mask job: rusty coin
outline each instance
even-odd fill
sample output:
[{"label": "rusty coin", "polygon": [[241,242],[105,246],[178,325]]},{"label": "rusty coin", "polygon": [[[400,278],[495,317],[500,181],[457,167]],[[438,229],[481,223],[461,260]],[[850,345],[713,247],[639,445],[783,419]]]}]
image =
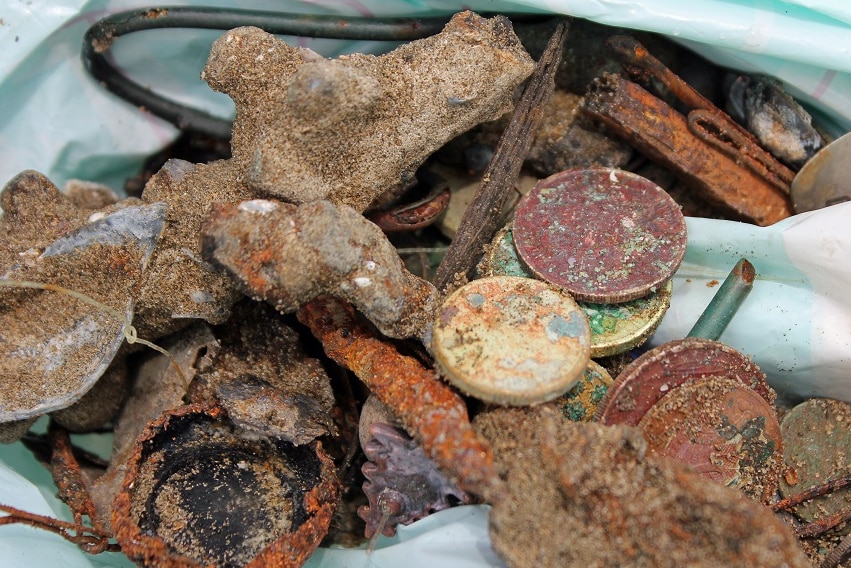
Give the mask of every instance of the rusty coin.
[{"label": "rusty coin", "polygon": [[[785,415],[781,423],[786,464],[793,469],[798,482],[791,486],[786,479],[781,479],[780,490],[783,497],[790,497],[813,487],[848,474],[851,467],[851,405],[840,401],[828,399],[812,399],[796,406]],[[851,488],[843,488],[829,494],[813,499],[795,507],[794,513],[806,522],[812,522],[851,507]]]},{"label": "rusty coin", "polygon": [[674,389],[687,382],[711,376],[736,379],[759,394],[768,404],[773,405],[776,395],[768,385],[764,374],[755,363],[746,356],[732,348],[716,341],[699,338],[686,338],[665,343],[641,355],[620,373],[601,402],[595,419],[605,424],[620,424],[637,425],[644,415],[655,403]]},{"label": "rusty coin", "polygon": [[639,424],[647,441],[650,452],[686,463],[703,476],[725,485],[735,487],[754,499],[767,503],[773,496],[783,469],[781,432],[775,411],[762,397],[736,379],[724,377],[708,377],[684,384],[659,401],[648,411]]},{"label": "rusty coin", "polygon": [[[644,297],[617,304],[604,304],[578,301],[578,304],[588,319],[591,330],[591,357],[607,357],[625,352],[644,343],[659,325],[670,304],[672,289],[672,281],[670,280]],[[535,278],[536,276],[523,264],[516,251],[511,222],[498,232],[491,243],[478,270],[481,276],[503,275]]]},{"label": "rusty coin", "polygon": [[577,300],[600,303],[619,303],[645,296],[671,278],[683,259],[687,241],[685,221],[678,205],[665,191],[648,180],[633,173],[607,168],[564,171],[543,180],[520,200],[515,213],[514,236],[518,253],[528,267],[539,277],[569,291]]},{"label": "rusty coin", "polygon": [[587,321],[579,308],[570,296],[541,281],[525,278],[501,276],[476,280],[465,285],[449,296],[438,311],[433,330],[433,353],[443,375],[461,390],[485,401],[501,404],[526,405],[549,401],[570,389],[579,379],[590,359],[590,333]]}]

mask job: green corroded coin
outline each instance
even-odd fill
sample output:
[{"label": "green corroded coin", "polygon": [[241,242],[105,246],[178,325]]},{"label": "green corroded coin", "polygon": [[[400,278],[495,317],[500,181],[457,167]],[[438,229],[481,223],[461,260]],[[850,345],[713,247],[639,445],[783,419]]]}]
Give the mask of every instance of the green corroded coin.
[{"label": "green corroded coin", "polygon": [[568,393],[554,400],[552,404],[559,408],[564,417],[572,421],[580,421],[587,422],[592,421],[598,406],[613,381],[607,370],[595,362],[590,361],[581,378]]},{"label": "green corroded coin", "polygon": [[669,279],[662,288],[645,297],[618,304],[601,304],[577,302],[589,320],[592,336],[592,357],[603,357],[615,355],[629,350],[644,343],[657,328],[669,306],[672,292],[672,283]]},{"label": "green corroded coin", "polygon": [[[781,422],[781,433],[783,438],[785,462],[790,469],[780,482],[780,491],[783,497],[789,497],[826,482],[847,475],[851,469],[851,404],[831,399],[811,399],[796,406],[785,415]],[[851,507],[851,488],[843,488],[824,496],[818,497],[794,507],[795,514],[806,522],[812,522]],[[846,526],[845,533],[850,529]]]},{"label": "green corroded coin", "polygon": [[550,401],[566,392],[577,383],[589,362],[590,352],[590,333],[586,319],[570,295],[541,281],[518,277],[500,276],[475,280],[458,289],[447,298],[437,313],[432,334],[434,356],[442,375],[461,390],[486,402],[515,405],[529,405]]},{"label": "green corroded coin", "polygon": [[[605,304],[585,302],[577,302],[588,319],[591,330],[591,356],[595,358],[615,355],[627,351],[644,343],[657,328],[669,306],[672,290],[672,284],[670,280],[659,289],[642,298],[615,304]],[[500,230],[491,243],[478,270],[482,277],[504,275],[531,278],[536,278],[534,274],[526,268],[516,251],[514,244],[512,227],[510,223]]]}]

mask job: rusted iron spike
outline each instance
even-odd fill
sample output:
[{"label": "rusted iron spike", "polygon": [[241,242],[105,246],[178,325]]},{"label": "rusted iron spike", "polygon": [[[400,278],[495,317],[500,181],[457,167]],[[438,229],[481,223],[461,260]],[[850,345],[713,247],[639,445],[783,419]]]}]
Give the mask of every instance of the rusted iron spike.
[{"label": "rusted iron spike", "polygon": [[626,140],[648,157],[670,168],[682,179],[709,199],[726,205],[744,219],[760,225],[769,225],[794,214],[789,196],[735,160],[698,140],[688,128],[687,120],[663,101],[636,84],[616,75],[608,74],[593,83],[582,110],[589,116],[601,122],[614,134]]},{"label": "rusted iron spike", "polygon": [[772,506],[774,511],[778,511],[787,510],[795,506],[818,497],[829,494],[851,485],[851,473],[847,475],[829,480],[822,484],[815,486],[800,493],[779,501]]},{"label": "rusted iron spike", "polygon": [[631,36],[617,35],[609,38],[606,43],[624,66],[634,75],[648,74],[658,80],[678,99],[692,110],[688,123],[692,133],[705,142],[712,145],[737,161],[741,161],[756,174],[762,176],[776,187],[788,194],[795,174],[763,149],[756,138],[647,51],[647,49]]},{"label": "rusted iron spike", "polygon": [[297,313],[298,317],[322,343],[327,355],[340,365],[354,372],[379,399],[388,406],[441,469],[461,488],[491,501],[500,497],[501,480],[496,476],[490,445],[475,432],[470,424],[465,404],[459,396],[440,380],[435,372],[425,367],[413,358],[400,354],[392,344],[380,338],[377,333],[358,319],[352,306],[337,299],[323,297],[303,305]]},{"label": "rusted iron spike", "polygon": [[73,453],[73,447],[67,430],[51,422],[48,431],[48,438],[52,451],[50,462],[50,467],[53,479],[59,491],[60,497],[69,507],[74,517],[75,524],[82,525],[83,516],[88,516],[94,533],[107,533],[100,521],[94,504],[89,493],[77,460]]},{"label": "rusted iron spike", "polygon": [[87,553],[96,554],[103,552],[117,552],[121,550],[119,545],[109,543],[110,534],[103,530],[99,530],[76,523],[72,523],[47,516],[30,513],[4,504],[0,504],[0,511],[7,514],[0,517],[0,526],[11,524],[23,524],[48,531],[58,535],[75,544]]},{"label": "rusted iron spike", "polygon": [[483,176],[481,185],[463,216],[457,233],[438,268],[433,283],[440,291],[449,292],[448,288],[463,284],[469,272],[477,263],[484,245],[492,239],[502,222],[501,213],[518,177],[520,170],[533,141],[533,137],[543,116],[543,105],[548,99],[554,88],[554,78],[560,62],[568,26],[567,21],[562,21],[557,27],[550,40],[517,104],[507,127],[500,139],[494,154]]},{"label": "rusted iron spike", "polygon": [[795,530],[795,534],[800,538],[809,538],[817,536],[851,519],[851,507],[847,507],[834,514],[823,517],[800,527]]}]

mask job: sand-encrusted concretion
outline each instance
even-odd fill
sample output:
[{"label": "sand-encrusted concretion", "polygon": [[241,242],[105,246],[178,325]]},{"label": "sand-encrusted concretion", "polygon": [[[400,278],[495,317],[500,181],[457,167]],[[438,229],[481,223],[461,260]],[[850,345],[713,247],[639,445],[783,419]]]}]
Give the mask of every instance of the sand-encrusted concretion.
[{"label": "sand-encrusted concretion", "polygon": [[510,109],[514,91],[531,73],[535,64],[516,37],[509,21],[503,17],[485,19],[469,11],[456,14],[440,34],[404,45],[383,56],[354,54],[326,60],[308,51],[294,48],[255,27],[233,29],[214,43],[203,77],[212,88],[232,96],[237,106],[233,143],[234,160],[247,163],[250,186],[294,203],[328,199],[361,211],[392,186],[409,181],[420,164],[432,153],[453,138],[481,122],[495,119]]}]

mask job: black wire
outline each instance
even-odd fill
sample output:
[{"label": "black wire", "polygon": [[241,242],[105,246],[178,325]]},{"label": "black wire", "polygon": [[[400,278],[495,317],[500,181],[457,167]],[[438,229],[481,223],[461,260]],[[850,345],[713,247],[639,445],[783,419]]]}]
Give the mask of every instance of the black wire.
[{"label": "black wire", "polygon": [[332,16],[293,14],[274,12],[202,7],[167,7],[126,11],[114,14],[95,23],[85,34],[81,55],[84,65],[88,72],[108,90],[125,100],[170,122],[181,129],[229,140],[231,133],[231,122],[174,101],[140,85],[116,69],[105,55],[116,38],[144,30],[171,28],[193,28],[226,30],[242,26],[255,26],[274,34],[335,39],[383,41],[408,41],[422,38],[438,33],[447,22],[449,17],[416,19],[384,18],[369,19]]}]

